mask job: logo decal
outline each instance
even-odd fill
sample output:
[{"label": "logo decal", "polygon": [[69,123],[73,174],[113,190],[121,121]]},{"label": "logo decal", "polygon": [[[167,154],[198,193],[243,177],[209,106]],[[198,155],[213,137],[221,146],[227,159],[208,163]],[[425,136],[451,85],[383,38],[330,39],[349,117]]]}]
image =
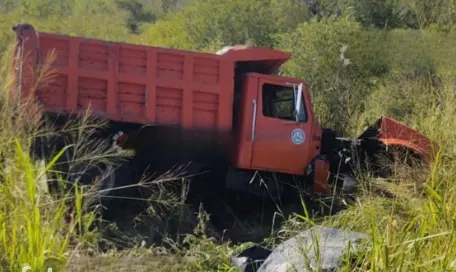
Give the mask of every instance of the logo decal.
[{"label": "logo decal", "polygon": [[302,129],[298,128],[297,128],[293,130],[291,134],[291,142],[292,140],[293,144],[298,145],[303,144],[305,141],[306,136],[304,131]]}]

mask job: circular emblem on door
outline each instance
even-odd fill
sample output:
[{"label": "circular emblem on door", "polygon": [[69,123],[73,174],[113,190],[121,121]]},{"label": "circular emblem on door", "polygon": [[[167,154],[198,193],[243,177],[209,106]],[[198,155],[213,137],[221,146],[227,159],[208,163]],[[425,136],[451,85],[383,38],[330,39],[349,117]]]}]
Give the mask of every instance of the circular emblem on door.
[{"label": "circular emblem on door", "polygon": [[298,128],[297,128],[293,130],[291,134],[291,140],[295,145],[299,145],[304,143],[305,141],[305,137],[306,137],[305,133],[302,129]]}]

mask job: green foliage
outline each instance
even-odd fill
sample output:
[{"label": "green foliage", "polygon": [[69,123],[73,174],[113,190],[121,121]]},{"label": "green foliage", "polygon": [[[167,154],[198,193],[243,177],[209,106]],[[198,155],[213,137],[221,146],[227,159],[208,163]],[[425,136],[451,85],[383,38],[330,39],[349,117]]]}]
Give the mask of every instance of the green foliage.
[{"label": "green foliage", "polygon": [[[1,127],[0,140],[0,154],[2,162],[0,166],[0,223],[1,227],[0,236],[0,271],[20,271],[24,265],[28,265],[34,270],[45,271],[49,266],[54,269],[61,268],[68,259],[68,250],[77,244],[83,248],[95,241],[98,234],[91,229],[94,222],[94,213],[86,210],[82,201],[87,198],[81,193],[79,186],[74,186],[76,194],[72,197],[72,201],[56,201],[49,193],[47,179],[54,169],[56,162],[62,155],[65,150],[61,150],[46,162],[33,160],[30,154],[32,137],[42,132],[37,127],[36,120],[39,115],[32,103],[21,103],[16,109],[7,106],[12,85],[7,63],[11,60],[11,51],[6,51],[1,59],[0,74],[2,81],[0,100]],[[64,182],[60,175],[56,175],[58,182]],[[70,199],[71,194],[65,194],[63,199]],[[74,204],[77,208],[72,210]]]},{"label": "green foliage", "polygon": [[14,9],[2,12],[0,18],[0,50],[4,51],[14,37],[11,28],[14,24],[23,23],[29,23],[41,31],[70,35],[78,35],[93,38],[97,38],[120,41],[124,40],[128,37],[129,31],[126,23],[128,16],[127,12],[119,9],[117,5],[112,1],[106,0],[83,0],[57,1],[39,0],[37,1],[19,1],[14,4]]},{"label": "green foliage", "polygon": [[384,0],[380,1],[372,0],[341,0],[337,1],[319,0],[317,1],[309,1],[319,17],[338,16],[345,15],[351,17],[364,26],[384,29],[399,28],[404,28],[423,29],[435,24],[441,27],[450,25],[455,23],[455,0],[439,0],[435,1],[417,0]]},{"label": "green foliage", "polygon": [[[452,35],[439,32],[397,29],[389,31],[384,31],[373,29],[363,29],[361,25],[347,18],[343,17],[338,19],[328,19],[301,24],[294,31],[278,36],[278,46],[293,53],[293,59],[284,66],[284,73],[307,80],[319,120],[323,125],[336,128],[346,135],[359,131],[359,125],[369,121],[359,119],[374,108],[372,101],[383,100],[382,108],[375,111],[377,115],[368,117],[371,123],[379,115],[389,114],[400,119],[417,112],[413,109],[417,104],[421,105],[427,100],[431,102],[433,98],[428,95],[431,87],[438,87],[442,76],[454,76],[455,66],[447,56],[456,54],[452,46],[456,41]],[[391,104],[384,103],[389,100]]]},{"label": "green foliage", "polygon": [[340,19],[329,19],[300,24],[293,32],[278,36],[280,48],[293,52],[293,58],[284,68],[285,73],[307,80],[313,97],[314,105],[321,123],[328,126],[339,123],[341,127],[346,127],[354,116],[352,110],[358,110],[361,100],[366,96],[367,88],[371,79],[382,75],[386,69],[386,63],[381,59],[371,58],[375,55],[382,54],[383,47],[372,46],[382,38],[382,33],[375,34],[368,32],[364,32],[359,24],[346,18]]},{"label": "green foliage", "polygon": [[350,8],[350,12],[355,18],[359,22],[365,26],[372,26],[380,28],[391,28],[400,27],[404,25],[404,21],[400,20],[407,17],[401,17],[402,6],[395,0],[378,1],[372,0],[360,0],[362,1],[347,0],[345,4]]},{"label": "green foliage", "polygon": [[163,16],[163,13],[171,9],[171,3],[168,1],[158,1],[161,3],[147,4],[143,4],[144,1],[134,0],[117,0],[117,4],[120,8],[128,11],[130,15],[127,22],[128,26],[133,33],[138,33],[138,29],[142,24],[147,23],[152,23],[156,21],[160,16]]},{"label": "green foliage", "polygon": [[272,47],[275,43],[274,34],[292,29],[299,23],[305,21],[310,17],[304,4],[292,0],[280,1],[275,0],[231,1],[221,1],[210,0],[206,1],[193,1],[178,12],[170,14],[160,21],[154,24],[150,24],[142,29],[141,42],[149,44],[176,48],[200,50],[213,52],[224,45],[245,44]]}]

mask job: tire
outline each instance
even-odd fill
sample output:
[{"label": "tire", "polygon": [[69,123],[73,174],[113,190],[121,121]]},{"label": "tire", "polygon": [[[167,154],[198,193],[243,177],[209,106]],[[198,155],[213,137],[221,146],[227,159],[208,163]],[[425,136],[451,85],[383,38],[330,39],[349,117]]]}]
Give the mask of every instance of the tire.
[{"label": "tire", "polygon": [[102,206],[102,216],[104,220],[112,221],[119,217],[123,217],[121,211],[125,212],[126,201],[123,197],[131,197],[137,192],[132,190],[135,189],[127,185],[133,185],[135,181],[132,174],[131,167],[129,162],[125,162],[111,171],[105,178],[101,180],[99,190],[100,193],[96,203]]}]

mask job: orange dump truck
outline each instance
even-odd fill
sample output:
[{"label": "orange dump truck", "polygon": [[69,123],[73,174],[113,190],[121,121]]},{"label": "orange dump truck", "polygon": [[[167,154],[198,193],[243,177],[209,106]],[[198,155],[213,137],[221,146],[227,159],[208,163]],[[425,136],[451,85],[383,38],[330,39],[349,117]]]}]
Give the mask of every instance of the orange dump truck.
[{"label": "orange dump truck", "polygon": [[[332,185],[340,184],[348,186],[353,179],[352,162],[358,167],[365,159],[375,163],[375,155],[391,146],[404,147],[429,163],[432,159],[431,141],[422,134],[391,118],[381,117],[357,139],[338,138],[330,129],[322,129],[318,124],[305,80],[296,78],[274,75],[275,71],[291,57],[290,53],[264,48],[240,46],[228,47],[213,54],[144,46],[38,32],[29,24],[13,26],[17,36],[16,61],[17,81],[20,85],[20,92],[23,97],[33,96],[42,105],[45,115],[61,118],[73,118],[90,109],[92,115],[109,120],[108,129],[98,136],[110,140],[119,132],[124,133],[116,140],[121,147],[135,149],[136,155],[128,162],[127,173],[142,173],[146,168],[161,171],[175,164],[193,163],[193,171],[209,170],[215,173],[208,182],[194,183],[195,191],[207,191],[206,197],[219,198],[219,194],[226,189],[247,191],[255,195],[281,195],[291,199],[284,182],[277,184],[272,177],[278,175],[284,180],[297,180],[313,194],[324,195],[328,193]],[[56,75],[44,86],[35,90],[36,76],[46,57],[50,53],[56,55],[51,65]],[[135,174],[127,174],[131,182],[137,182]],[[259,183],[267,186],[267,191]],[[119,183],[116,177],[113,183]]]}]

